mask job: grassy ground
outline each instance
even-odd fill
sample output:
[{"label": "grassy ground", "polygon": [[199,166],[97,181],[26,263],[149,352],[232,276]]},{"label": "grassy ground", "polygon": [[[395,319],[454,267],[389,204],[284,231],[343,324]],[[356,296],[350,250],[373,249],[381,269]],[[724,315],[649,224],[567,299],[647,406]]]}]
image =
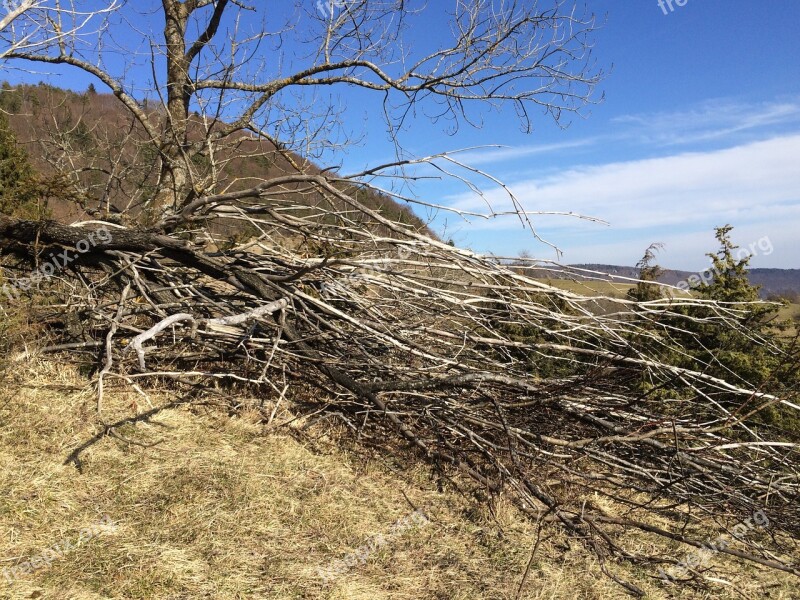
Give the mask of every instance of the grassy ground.
[{"label": "grassy ground", "polygon": [[[603,296],[616,299],[625,298],[628,290],[632,288],[632,284],[601,281],[587,281],[560,279],[539,279],[543,282],[554,287],[578,294],[593,296]],[[800,322],[800,304],[792,303],[780,308],[778,315],[778,321],[789,321],[795,323]],[[787,330],[783,335],[788,338],[794,336],[798,327],[794,325]]]},{"label": "grassy ground", "polygon": [[779,314],[779,320],[789,320],[800,321],[800,304],[792,303],[781,308]]},{"label": "grassy ground", "polygon": [[[233,416],[212,397],[161,411],[145,422],[120,426],[113,437],[104,437],[82,454],[82,471],[63,463],[68,454],[99,431],[94,395],[86,380],[64,365],[24,357],[15,361],[1,388],[0,399],[0,565],[0,598],[106,599],[444,599],[609,599],[629,597],[601,572],[596,559],[578,543],[546,528],[521,591],[520,587],[536,536],[536,527],[501,499],[492,512],[462,495],[424,467],[383,461],[333,441],[334,428],[297,419],[282,406],[271,425],[262,424],[249,409]],[[649,598],[794,598],[797,581],[712,557],[716,576],[731,582],[706,592],[674,589],[657,581],[654,570],[611,563],[610,570],[646,589]],[[149,409],[147,399],[112,389],[104,402],[103,417],[109,422]],[[629,549],[652,549],[658,541],[632,536],[627,542]],[[173,400],[166,391],[149,397],[155,407]],[[684,557],[687,548],[658,546],[666,555]],[[39,556],[35,570],[25,574],[24,564]],[[419,508],[428,518],[408,519]]]},{"label": "grassy ground", "polygon": [[560,289],[574,293],[583,295],[592,296],[598,295],[614,298],[624,298],[633,285],[630,283],[623,283],[604,281],[560,279],[539,279],[539,281]]}]

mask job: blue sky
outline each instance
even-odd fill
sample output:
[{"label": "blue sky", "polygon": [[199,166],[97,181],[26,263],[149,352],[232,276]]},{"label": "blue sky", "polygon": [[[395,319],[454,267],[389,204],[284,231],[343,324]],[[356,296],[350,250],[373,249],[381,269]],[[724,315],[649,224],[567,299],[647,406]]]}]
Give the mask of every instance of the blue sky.
[{"label": "blue sky", "polygon": [[[533,216],[537,232],[563,250],[562,261],[634,264],[652,241],[666,244],[658,260],[666,267],[696,270],[708,264],[704,253],[714,250],[713,226],[729,223],[735,227],[733,239],[741,245],[772,249],[755,253],[751,266],[800,268],[800,244],[796,242],[800,213],[800,40],[800,1],[689,0],[665,14],[657,0],[590,0],[587,6],[607,20],[595,37],[595,58],[609,74],[600,86],[606,100],[572,119],[567,129],[560,129],[546,115],[537,115],[533,134],[522,133],[512,107],[484,113],[482,129],[461,128],[455,136],[423,117],[410,120],[401,137],[404,148],[418,155],[483,145],[503,145],[501,149],[470,150],[459,158],[492,174],[507,184],[526,210],[581,214],[607,221],[606,225],[571,217]],[[472,249],[513,257],[522,249],[542,258],[556,259],[554,250],[536,241],[515,217],[464,220],[451,215],[417,210],[437,231]],[[334,159],[347,171],[393,158],[393,149],[380,116],[380,101],[363,93],[345,93],[340,104],[348,127],[364,137],[360,144]],[[485,199],[452,181],[419,182],[412,190],[424,200],[469,211],[485,209],[486,198],[500,211],[510,208],[507,197],[484,181]],[[48,79],[56,85],[84,90],[90,79],[80,73],[52,69],[54,75],[31,77],[9,69],[3,77],[11,81]],[[434,44],[436,28],[411,30],[411,42]],[[144,21],[153,0],[142,0],[136,26],[146,30]],[[128,71],[145,85],[151,70]],[[119,32],[117,38],[134,46],[142,42]],[[300,0],[300,9],[313,7],[313,0]],[[153,19],[150,29],[157,32],[163,25]]]},{"label": "blue sky", "polygon": [[[614,66],[602,86],[606,100],[562,131],[542,118],[534,134],[522,135],[512,114],[487,115],[486,128],[477,132],[463,131],[453,138],[436,137],[435,143],[451,148],[490,143],[504,144],[504,149],[474,151],[460,157],[504,180],[527,210],[572,211],[606,220],[608,226],[564,217],[535,217],[538,233],[561,248],[567,263],[597,262],[633,265],[652,241],[665,243],[658,260],[667,267],[695,270],[707,265],[705,253],[716,249],[713,228],[730,222],[734,227],[733,239],[742,246],[756,247],[751,266],[800,268],[800,34],[800,1],[689,0],[666,15],[655,0],[638,0],[589,3],[595,12],[607,11],[607,23],[597,35],[595,53],[601,64]],[[524,249],[541,258],[555,258],[555,252],[535,242],[514,217],[466,223],[448,217],[448,233],[459,243],[481,251],[513,256]],[[449,192],[438,201],[470,210],[485,206],[481,197],[446,186]],[[488,196],[498,208],[508,205],[505,194],[489,191]],[[419,140],[423,152],[433,150],[433,143]],[[437,185],[424,186],[427,196],[436,195]]]}]

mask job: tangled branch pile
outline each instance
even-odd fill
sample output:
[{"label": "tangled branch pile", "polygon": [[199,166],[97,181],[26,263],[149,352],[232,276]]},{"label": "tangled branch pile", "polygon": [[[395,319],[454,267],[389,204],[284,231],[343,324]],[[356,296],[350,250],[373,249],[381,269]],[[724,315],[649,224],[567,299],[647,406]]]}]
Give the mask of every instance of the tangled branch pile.
[{"label": "tangled branch pile", "polygon": [[[200,198],[147,232],[95,221],[66,225],[0,218],[4,252],[17,255],[20,273],[57,252],[72,251],[73,259],[49,289],[50,334],[58,337],[55,348],[94,362],[101,419],[103,390],[110,385],[129,385],[138,390],[168,381],[175,386],[239,386],[266,397],[283,397],[289,388],[317,389],[305,402],[339,417],[366,443],[389,452],[414,452],[445,473],[462,472],[489,496],[507,492],[534,518],[556,522],[580,538],[600,556],[674,565],[676,558],[637,555],[625,549],[614,533],[632,527],[702,548],[702,542],[689,534],[697,516],[714,518],[724,529],[762,509],[770,517],[770,538],[742,538],[722,552],[799,575],[800,569],[792,560],[800,530],[798,448],[786,434],[750,418],[768,405],[798,410],[790,396],[781,396],[709,374],[710,367],[679,346],[694,324],[737,331],[775,354],[784,351],[746,329],[742,316],[747,307],[688,298],[642,302],[606,297],[586,297],[549,286],[513,266],[451,246],[386,218],[360,203],[354,190],[332,176],[314,174],[277,178],[248,191]],[[224,250],[207,225],[216,220],[245,223],[257,233],[252,239]],[[309,209],[310,195],[320,200]]]}]

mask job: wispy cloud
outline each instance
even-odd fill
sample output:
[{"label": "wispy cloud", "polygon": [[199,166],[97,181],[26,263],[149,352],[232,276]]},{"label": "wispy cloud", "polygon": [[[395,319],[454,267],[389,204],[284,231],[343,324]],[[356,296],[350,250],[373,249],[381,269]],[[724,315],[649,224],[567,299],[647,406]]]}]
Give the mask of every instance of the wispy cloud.
[{"label": "wispy cloud", "polygon": [[509,165],[531,156],[544,155],[557,158],[560,153],[581,148],[592,149],[613,147],[617,151],[632,146],[640,152],[643,145],[651,150],[672,149],[677,146],[709,147],[708,143],[716,142],[715,146],[741,144],[747,142],[770,138],[800,129],[800,99],[793,98],[789,100],[757,103],[723,99],[707,100],[690,109],[666,112],[631,114],[612,118],[608,134],[563,142],[507,147],[499,146],[471,149],[453,156],[466,164],[477,167],[498,163]]},{"label": "wispy cloud", "polygon": [[800,102],[796,99],[780,102],[747,103],[738,101],[717,99],[704,102],[690,110],[619,116],[611,121],[626,128],[618,135],[636,140],[641,143],[667,146],[723,140],[737,134],[754,133],[778,126],[800,126]]},{"label": "wispy cloud", "polygon": [[554,154],[562,151],[591,146],[597,143],[600,139],[592,137],[567,142],[509,147],[501,146],[494,146],[473,149],[453,155],[456,159],[465,164],[476,167],[499,162],[509,162],[531,156],[545,154]]},{"label": "wispy cloud", "polygon": [[[800,150],[800,97],[761,102],[712,100],[671,112],[629,114],[613,119],[605,134],[581,140],[461,154],[458,158],[476,166],[500,161],[511,176],[505,181],[525,210],[552,213],[573,213],[599,218],[611,224],[609,228],[570,217],[532,216],[538,232],[565,250],[567,260],[609,262],[614,258],[632,265],[650,241],[668,242],[671,264],[692,264],[713,248],[713,227],[729,223],[748,235],[786,241],[784,251],[768,258],[772,266],[800,266],[800,246],[791,243],[800,217],[800,169],[796,166]],[[504,216],[489,220],[475,219],[460,230],[466,238],[488,251],[507,252],[532,245],[518,218]],[[506,193],[498,188],[484,194],[466,193],[449,197],[444,203],[465,211],[486,212],[488,203],[497,214],[514,210]],[[537,161],[537,172],[531,172],[529,155],[553,156],[552,160]]]},{"label": "wispy cloud", "polygon": [[[728,223],[758,226],[760,231],[773,231],[775,236],[794,231],[800,219],[800,171],[797,167],[797,158],[800,154],[800,134],[745,144],[721,150],[681,153],[665,157],[572,168],[553,176],[516,181],[510,186],[525,210],[570,211],[603,219],[611,224],[611,234],[628,238],[658,239],[659,231],[669,232],[671,237],[697,231],[710,231],[713,226]],[[587,225],[573,219],[537,218],[541,230],[567,247],[587,232]],[[508,216],[489,221],[478,220],[468,228],[474,231],[520,229],[519,220]],[[465,194],[451,199],[450,205],[463,210],[485,210],[485,201],[478,196]],[[512,209],[510,202],[501,190],[491,190],[485,199],[499,212]],[[602,235],[603,228],[593,226],[593,235]],[[800,263],[800,248],[794,259]]]}]

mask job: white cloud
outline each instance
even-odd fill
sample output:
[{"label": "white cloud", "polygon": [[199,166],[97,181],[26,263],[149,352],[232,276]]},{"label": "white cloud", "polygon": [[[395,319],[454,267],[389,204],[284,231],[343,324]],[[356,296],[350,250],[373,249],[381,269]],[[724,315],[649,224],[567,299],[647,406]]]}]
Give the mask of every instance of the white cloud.
[{"label": "white cloud", "polygon": [[800,100],[793,98],[782,101],[756,103],[725,99],[708,100],[689,110],[625,115],[610,119],[612,133],[570,141],[508,147],[498,146],[471,149],[453,155],[461,162],[475,167],[502,162],[508,164],[527,157],[541,155],[554,155],[562,151],[612,144],[617,148],[626,143],[656,147],[696,144],[706,142],[733,143],[745,141],[740,134],[763,137],[772,137],[764,133],[777,127],[796,129],[800,124]]},{"label": "white cloud", "polygon": [[[800,169],[797,165],[800,148],[800,133],[713,151],[683,153],[665,157],[572,168],[551,177],[518,181],[509,185],[526,210],[571,211],[604,219],[610,223],[610,229],[594,226],[590,229],[592,256],[627,248],[627,255],[639,253],[652,241],[666,241],[664,233],[677,241],[669,246],[688,248],[697,257],[699,242],[680,241],[680,236],[712,231],[713,226],[728,223],[749,227],[758,238],[766,234],[788,240],[800,222]],[[567,260],[585,244],[586,226],[568,218],[542,217],[535,220],[546,237],[554,238],[568,250]],[[502,217],[491,221],[477,220],[464,231],[520,229],[519,219]],[[472,193],[454,198],[447,204],[463,210],[485,210],[485,201]],[[511,203],[500,189],[487,193],[487,198],[497,212],[511,209]],[[800,249],[787,248],[783,261],[800,263]],[[689,255],[688,251],[673,255],[682,263]],[[705,242],[701,254],[712,249]]]},{"label": "white cloud", "polygon": [[462,163],[472,166],[480,166],[500,162],[507,162],[531,156],[543,154],[553,154],[560,151],[590,146],[598,142],[598,138],[586,138],[584,139],[567,142],[509,147],[497,146],[482,148],[471,149],[467,151],[454,154],[453,157]]},{"label": "white cloud", "polygon": [[618,123],[629,128],[620,135],[646,143],[661,145],[674,145],[723,140],[737,134],[781,125],[800,124],[800,101],[793,99],[781,102],[748,103],[738,101],[717,99],[707,101],[690,110],[621,116],[613,119],[611,123]]},{"label": "white cloud", "polygon": [[[514,182],[509,186],[527,210],[572,211],[602,218],[617,228],[633,228],[672,225],[711,218],[715,220],[737,217],[767,218],[775,214],[793,214],[800,203],[800,170],[797,166],[797,158],[800,154],[800,134],[704,153],[685,153],[667,157],[574,168],[547,178]],[[478,196],[470,194],[451,199],[448,205],[465,210],[481,210],[486,203]],[[487,198],[497,211],[511,210],[510,200],[499,190],[488,192]],[[494,221],[485,226],[497,227]]]}]

